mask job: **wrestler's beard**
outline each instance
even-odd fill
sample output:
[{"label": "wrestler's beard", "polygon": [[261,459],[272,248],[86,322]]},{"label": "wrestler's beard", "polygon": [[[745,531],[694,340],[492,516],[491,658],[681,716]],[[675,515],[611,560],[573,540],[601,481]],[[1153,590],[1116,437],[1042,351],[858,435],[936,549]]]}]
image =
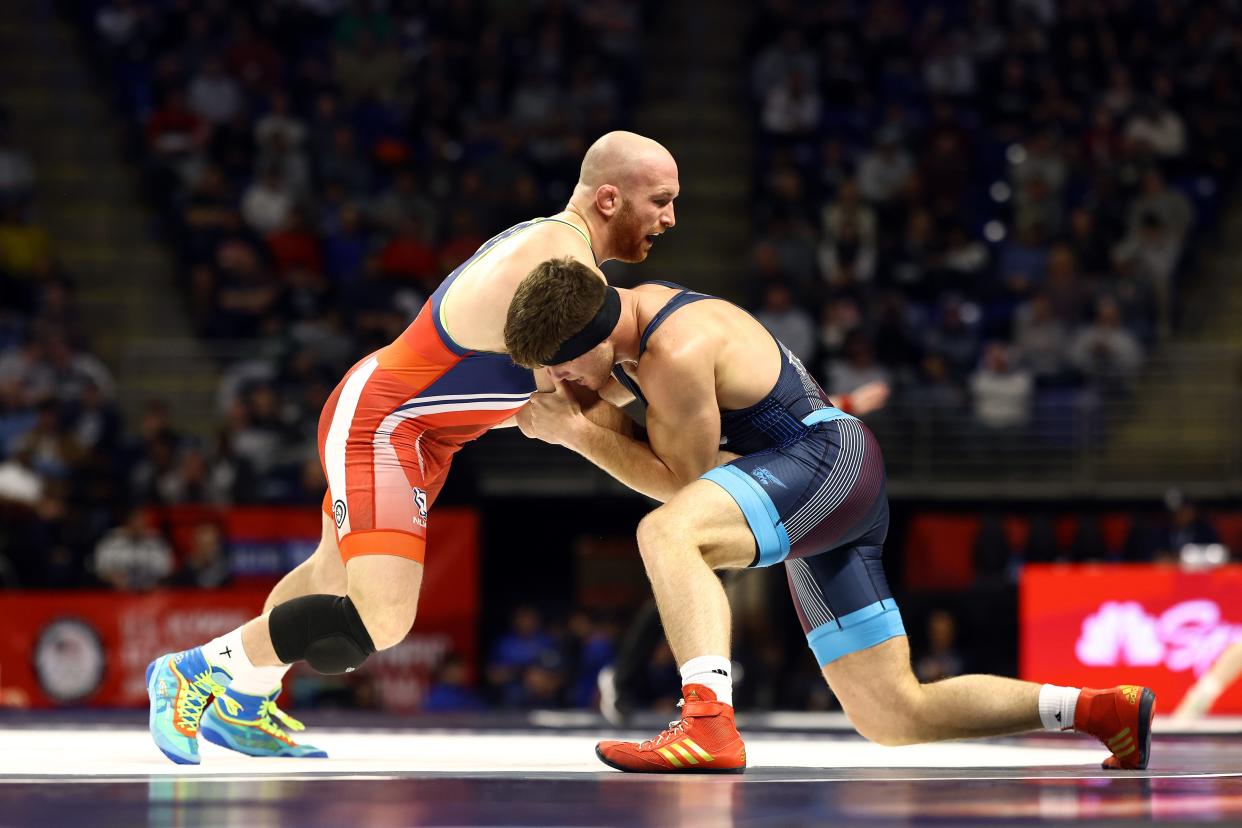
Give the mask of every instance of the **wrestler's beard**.
[{"label": "wrestler's beard", "polygon": [[644,247],[646,236],[640,220],[629,201],[623,200],[614,220],[615,228],[613,235],[613,242],[617,251],[615,258],[625,262],[633,263],[642,261],[646,258],[647,252]]}]

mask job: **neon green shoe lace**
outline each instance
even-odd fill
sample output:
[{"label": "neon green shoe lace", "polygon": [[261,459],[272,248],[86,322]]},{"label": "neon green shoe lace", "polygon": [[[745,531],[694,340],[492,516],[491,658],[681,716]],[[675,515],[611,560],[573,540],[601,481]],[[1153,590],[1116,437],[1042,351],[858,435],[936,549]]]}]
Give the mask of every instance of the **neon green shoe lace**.
[{"label": "neon green shoe lace", "polygon": [[259,727],[272,736],[283,740],[293,742],[273,717],[286,727],[294,731],[300,731],[305,729],[304,724],[278,708],[273,700],[269,699],[262,702],[259,712]]},{"label": "neon green shoe lace", "polygon": [[182,726],[191,733],[197,732],[203,709],[213,696],[224,697],[226,688],[214,679],[210,667],[193,678],[179,695],[177,707],[177,713]]}]

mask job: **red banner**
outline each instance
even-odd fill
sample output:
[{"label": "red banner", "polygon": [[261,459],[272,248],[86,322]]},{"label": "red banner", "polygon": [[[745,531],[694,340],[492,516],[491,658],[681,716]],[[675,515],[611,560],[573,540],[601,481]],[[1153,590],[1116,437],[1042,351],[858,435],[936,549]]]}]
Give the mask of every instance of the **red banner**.
[{"label": "red banner", "polygon": [[[1074,686],[1106,687],[1122,683],[1146,685],[1157,693],[1160,712],[1171,713],[1187,691],[1232,641],[1242,640],[1242,566],[1233,565],[1202,572],[1188,572],[1172,565],[1029,565],[1024,568],[1020,588],[1021,672],[1023,679]],[[1242,714],[1242,685],[1241,681],[1223,693],[1212,709],[1213,713]]]},{"label": "red banner", "polygon": [[[199,645],[248,621],[261,611],[268,589],[201,590],[162,590],[150,593],[80,592],[0,592],[0,699],[2,703],[46,707],[59,705],[133,707],[146,705],[144,673],[148,662],[160,654]],[[417,709],[428,683],[429,673],[447,651],[457,652],[469,666],[476,662],[477,645],[479,524],[476,512],[463,509],[438,509],[429,529],[428,553],[414,631],[400,645],[371,657],[367,665],[343,681],[371,682],[378,705],[390,709]]]}]

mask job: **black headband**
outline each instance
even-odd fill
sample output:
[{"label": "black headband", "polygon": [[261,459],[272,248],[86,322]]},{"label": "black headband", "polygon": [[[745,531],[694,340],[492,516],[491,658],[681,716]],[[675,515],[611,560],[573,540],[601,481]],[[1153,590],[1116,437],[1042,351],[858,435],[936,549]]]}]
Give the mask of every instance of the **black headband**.
[{"label": "black headband", "polygon": [[615,288],[607,286],[602,304],[595,314],[581,330],[564,341],[557,350],[544,364],[549,365],[559,365],[573,360],[592,350],[607,338],[615,328],[620,316],[620,296]]}]

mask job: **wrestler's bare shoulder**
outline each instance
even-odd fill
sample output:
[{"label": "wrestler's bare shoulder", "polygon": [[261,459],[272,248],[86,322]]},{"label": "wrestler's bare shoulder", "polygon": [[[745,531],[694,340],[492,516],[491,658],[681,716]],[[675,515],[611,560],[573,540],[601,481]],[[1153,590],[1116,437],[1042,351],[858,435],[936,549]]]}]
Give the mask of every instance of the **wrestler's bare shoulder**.
[{"label": "wrestler's bare shoulder", "polygon": [[[706,342],[715,348],[728,348],[737,341],[748,343],[756,340],[762,341],[770,337],[759,323],[749,314],[727,301],[712,297],[707,301],[691,302],[677,308],[675,312],[667,316],[650,337],[647,347],[669,354],[677,353],[688,345],[696,349]],[[681,290],[657,284],[644,284],[634,289],[640,294],[638,315],[640,324],[645,329],[675,296],[679,294]]]},{"label": "wrestler's bare shoulder", "polygon": [[555,217],[526,227],[501,240],[469,266],[458,279],[471,283],[482,283],[492,280],[514,280],[513,288],[538,264],[550,258],[571,256],[584,262],[593,269],[597,270],[588,238],[584,230],[576,224]]},{"label": "wrestler's bare shoulder", "polygon": [[678,292],[676,289],[657,283],[644,283],[638,285],[631,289],[635,293],[646,295],[650,294],[670,297]]},{"label": "wrestler's bare shoulder", "polygon": [[[640,382],[687,382],[707,364],[714,368],[717,401],[722,408],[730,410],[746,408],[764,397],[775,383],[780,371],[780,354],[772,335],[748,313],[723,299],[689,303],[668,316],[650,337],[639,368]],[[654,318],[654,314],[649,308],[646,315],[640,309],[640,320]]]},{"label": "wrestler's bare shoulder", "polygon": [[529,226],[498,242],[463,269],[445,294],[441,307],[442,323],[458,345],[476,350],[503,351],[503,327],[509,304],[521,280],[540,263],[551,258],[572,256],[598,272],[585,232],[567,222],[548,220]]}]

